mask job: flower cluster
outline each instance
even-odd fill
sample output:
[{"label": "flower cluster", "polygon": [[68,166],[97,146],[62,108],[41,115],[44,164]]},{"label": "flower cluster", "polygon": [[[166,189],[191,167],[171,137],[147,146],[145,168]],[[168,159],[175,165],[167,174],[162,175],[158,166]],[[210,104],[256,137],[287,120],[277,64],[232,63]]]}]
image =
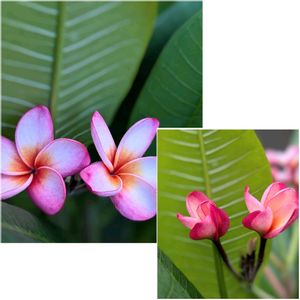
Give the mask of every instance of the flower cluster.
[{"label": "flower cluster", "polygon": [[17,124],[15,135],[15,143],[5,137],[1,136],[1,201],[10,198],[27,189],[28,194],[37,207],[47,214],[52,215],[58,213],[63,207],[66,197],[66,186],[63,178],[80,173],[82,178],[90,190],[97,195],[105,197],[110,196],[117,210],[124,216],[132,220],[146,220],[152,218],[156,213],[156,157],[142,157],[154,138],[159,124],[156,119],[146,118],[133,125],[123,137],[118,148],[116,148],[114,141],[104,120],[98,112],[94,113],[91,124],[92,137],[102,161],[90,164],[91,160],[88,152],[85,146],[77,141],[65,138],[54,139],[54,131],[52,119],[48,108],[40,105],[33,108],[24,114]]},{"label": "flower cluster", "polygon": [[228,231],[230,224],[229,218],[225,211],[217,207],[215,203],[202,193],[198,191],[194,191],[189,194],[186,199],[186,208],[191,216],[183,216],[177,212],[177,219],[185,226],[190,229],[190,238],[194,240],[209,239],[212,241],[228,270],[240,281],[245,281],[251,286],[263,261],[267,239],[273,238],[289,227],[298,217],[298,195],[295,189],[287,187],[282,183],[276,182],[267,187],[260,202],[249,192],[249,187],[245,187],[244,197],[249,213],[242,221],[243,225],[247,228],[256,231],[260,236],[260,246],[258,256],[255,256],[255,247],[246,255],[242,255],[240,263],[241,273],[235,270],[230,261],[225,250],[222,245],[220,239]]},{"label": "flower cluster", "polygon": [[[291,225],[298,217],[298,196],[295,189],[287,187],[282,183],[277,182],[271,184],[265,191],[260,202],[250,194],[249,187],[246,187],[244,195],[249,214],[241,221],[246,228],[256,231],[259,235],[265,239],[269,239],[275,237]],[[182,224],[191,230],[190,237],[195,240],[202,239],[211,239],[217,241],[227,232],[230,224],[229,218],[225,211],[217,207],[215,203],[202,193],[195,190],[186,197],[186,206],[189,213],[190,217],[183,216],[177,212],[177,217]]]}]

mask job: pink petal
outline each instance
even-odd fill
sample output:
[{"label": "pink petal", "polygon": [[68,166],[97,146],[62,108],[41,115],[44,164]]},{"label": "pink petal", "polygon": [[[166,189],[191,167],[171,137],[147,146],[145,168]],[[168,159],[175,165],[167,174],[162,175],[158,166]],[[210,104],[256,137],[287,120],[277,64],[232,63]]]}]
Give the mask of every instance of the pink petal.
[{"label": "pink petal", "polygon": [[267,208],[262,211],[255,211],[251,213],[244,218],[242,222],[245,227],[255,231],[262,235],[263,235],[267,232],[268,232],[272,224],[273,218],[271,209]]},{"label": "pink petal", "polygon": [[281,190],[277,193],[270,199],[268,199],[268,200],[265,205],[266,205],[272,209],[273,213],[274,216],[278,210],[280,210],[290,204],[294,204],[298,206],[298,196],[296,190],[295,190],[291,188],[286,188],[282,190]]},{"label": "pink petal", "polygon": [[205,217],[211,213],[210,208],[212,206],[216,207],[215,203],[210,200],[208,200],[203,202],[198,206],[197,211],[198,218],[202,219],[201,220],[205,218]]},{"label": "pink petal", "polygon": [[299,147],[296,145],[291,145],[284,151],[280,151],[269,149],[266,150],[266,154],[270,164],[276,164],[284,166],[291,164],[294,165],[292,164],[296,161],[298,161],[299,151]]},{"label": "pink petal", "polygon": [[133,160],[127,163],[118,170],[117,169],[116,174],[121,174],[126,173],[136,175],[143,178],[143,180],[150,184],[155,188],[156,188],[156,157],[144,157]]},{"label": "pink petal", "polygon": [[130,161],[143,156],[143,155],[149,147],[156,134],[156,131],[159,125],[159,120],[152,118],[145,118],[136,123],[131,127],[129,129],[123,137],[117,149],[115,158],[114,163],[115,170],[122,166],[126,163]]},{"label": "pink petal", "polygon": [[15,136],[16,146],[19,154],[22,159],[29,167],[33,167],[35,159],[37,155],[42,148],[53,140],[53,125],[50,113],[47,107],[39,105],[33,108],[25,113],[19,121],[16,128]]},{"label": "pink petal", "polygon": [[297,220],[299,212],[299,211],[298,207],[296,207],[291,217],[285,226],[285,227],[284,229],[290,226],[293,222]]},{"label": "pink petal", "polygon": [[210,216],[215,225],[216,229],[215,239],[217,240],[227,232],[230,225],[230,220],[226,212],[223,210],[219,208],[214,205],[210,205]]},{"label": "pink petal", "polygon": [[192,229],[198,222],[199,224],[199,219],[184,216],[178,213],[176,215],[179,221],[185,226],[190,229]]},{"label": "pink petal", "polygon": [[288,204],[283,206],[275,212],[273,210],[273,222],[271,227],[269,231],[266,235],[265,237],[267,238],[271,238],[276,236],[283,231],[295,221],[297,217],[298,213],[298,206],[294,203],[290,203]]},{"label": "pink petal", "polygon": [[199,223],[196,224],[190,232],[190,238],[194,240],[209,239],[215,239],[216,229],[214,222],[212,221],[210,216],[207,216],[204,220]]},{"label": "pink petal", "polygon": [[40,152],[36,158],[35,163],[36,168],[43,166],[47,166],[52,168],[61,174],[62,177],[64,177],[76,174],[84,168],[90,164],[90,157],[86,147],[82,144],[76,141],[71,139],[61,138],[53,141],[49,144]]},{"label": "pink petal", "polygon": [[281,190],[286,188],[286,185],[280,182],[275,182],[268,186],[268,187],[265,191],[262,197],[261,203],[266,207],[268,205],[268,201],[277,193]]},{"label": "pink petal", "polygon": [[26,165],[24,163],[19,156],[16,147],[14,143],[8,139],[2,136],[1,137],[1,172],[2,174],[11,175],[19,175],[26,174],[31,172],[31,169]]},{"label": "pink petal", "polygon": [[17,176],[13,176],[1,174],[1,200],[4,200],[14,196],[25,190],[31,183],[34,175],[30,174]]},{"label": "pink petal", "polygon": [[109,170],[109,171],[113,171],[113,162],[116,150],[116,146],[112,136],[108,127],[107,126],[105,121],[101,115],[97,112],[95,112],[92,117],[91,124],[91,132],[94,143],[97,150],[103,162]]},{"label": "pink petal", "polygon": [[191,217],[198,218],[204,217],[204,214],[199,216],[198,213],[199,213],[200,215],[201,211],[197,212],[197,210],[200,204],[209,201],[211,201],[205,194],[199,191],[193,191],[187,196],[186,201],[186,206],[189,213]]},{"label": "pink petal", "polygon": [[121,191],[122,187],[122,182],[119,176],[110,174],[106,166],[101,162],[95,162],[81,171],[80,175],[82,179],[86,184],[91,191],[96,195],[106,197],[115,195]]},{"label": "pink petal", "polygon": [[113,203],[118,211],[125,217],[131,220],[138,221],[142,221],[147,220],[155,216],[156,212],[156,189],[152,186],[143,180],[139,177],[132,175],[122,175],[120,176],[123,182],[123,188],[121,192],[111,198]]},{"label": "pink petal", "polygon": [[275,166],[273,167],[272,168],[272,176],[275,181],[277,181],[285,183],[289,183],[291,182],[293,177],[292,170],[291,168],[287,167],[280,169]]},{"label": "pink petal", "polygon": [[280,164],[282,163],[281,159],[282,155],[282,151],[279,151],[271,149],[267,149],[265,152],[268,160],[270,164]]},{"label": "pink petal", "polygon": [[247,186],[245,189],[244,193],[244,197],[245,199],[246,205],[250,213],[257,210],[264,210],[264,207],[261,202],[256,199],[256,198],[251,195],[249,191],[249,187]]},{"label": "pink petal", "polygon": [[66,190],[64,181],[61,175],[55,170],[49,167],[41,167],[35,171],[36,173],[32,182],[27,191],[29,195],[35,204],[45,213],[49,215],[53,215],[59,212],[62,208],[64,204],[66,196]]}]

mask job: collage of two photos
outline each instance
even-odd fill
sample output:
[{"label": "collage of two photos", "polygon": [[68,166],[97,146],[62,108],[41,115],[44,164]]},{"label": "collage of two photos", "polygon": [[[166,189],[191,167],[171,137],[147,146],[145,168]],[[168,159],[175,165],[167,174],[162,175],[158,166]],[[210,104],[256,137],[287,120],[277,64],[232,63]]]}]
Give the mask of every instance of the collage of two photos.
[{"label": "collage of two photos", "polygon": [[2,2],[2,35],[1,210],[1,243],[98,243],[150,243],[157,246],[157,299],[218,298],[264,299],[275,298],[294,299],[299,297],[299,239],[298,216],[299,166],[299,133],[297,129],[276,130],[260,129],[207,129],[203,119],[202,63],[203,59],[202,47],[203,17],[206,8],[201,1],[148,1],[140,2],[114,1],[40,2],[34,1]]}]

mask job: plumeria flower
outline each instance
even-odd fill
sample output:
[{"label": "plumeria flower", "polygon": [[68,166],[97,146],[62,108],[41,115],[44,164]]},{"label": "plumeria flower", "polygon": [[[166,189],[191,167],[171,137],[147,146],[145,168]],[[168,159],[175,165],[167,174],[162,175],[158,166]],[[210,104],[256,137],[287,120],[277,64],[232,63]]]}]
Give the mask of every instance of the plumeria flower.
[{"label": "plumeria flower", "polygon": [[95,162],[80,172],[81,177],[91,191],[98,196],[106,197],[110,197],[117,210],[125,217],[131,220],[140,221],[152,218],[156,213],[156,157],[142,157],[150,145],[155,136],[159,123],[157,119],[147,118],[141,120],[133,125],[125,134],[117,147],[109,130],[102,116],[97,111],[92,115],[91,126],[91,133],[96,148],[102,160],[101,162]]},{"label": "plumeria flower", "polygon": [[298,185],[298,176],[299,154],[299,147],[296,145],[289,145],[285,151],[281,151],[277,150],[269,149],[266,150],[266,154],[271,166],[272,170],[272,175],[275,181],[279,181],[287,184],[291,184]]},{"label": "plumeria flower", "polygon": [[270,185],[263,194],[261,202],[249,193],[249,187],[245,187],[245,201],[250,214],[245,217],[242,222],[244,226],[259,233],[265,239],[273,238],[289,227],[298,217],[298,197],[295,189],[286,187],[283,183],[276,182]]},{"label": "plumeria flower", "polygon": [[45,213],[51,215],[55,214],[60,211],[64,204],[66,196],[66,189],[63,177],[69,176],[77,173],[90,163],[90,158],[86,148],[84,145],[74,140],[63,138],[54,140],[53,125],[50,113],[47,107],[43,106],[36,106],[25,113],[19,121],[16,128],[15,135],[15,143],[5,137],[1,136],[1,201],[14,196],[26,189],[33,202]]},{"label": "plumeria flower", "polygon": [[182,224],[188,228],[191,229],[190,234],[190,238],[195,240],[206,239],[211,239],[217,241],[226,233],[230,225],[230,221],[228,216],[225,211],[217,207],[215,203],[211,200],[204,194],[198,191],[193,191],[187,196],[186,201],[186,207],[191,217],[187,217],[177,213],[177,217]]}]

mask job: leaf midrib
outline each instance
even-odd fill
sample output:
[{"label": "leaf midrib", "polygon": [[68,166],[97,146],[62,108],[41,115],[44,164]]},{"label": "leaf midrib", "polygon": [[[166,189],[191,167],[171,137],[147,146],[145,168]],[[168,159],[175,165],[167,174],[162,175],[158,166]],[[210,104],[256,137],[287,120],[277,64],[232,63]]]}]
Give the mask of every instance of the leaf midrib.
[{"label": "leaf midrib", "polygon": [[[203,167],[203,175],[205,187],[205,192],[208,198],[211,199],[212,195],[211,184],[208,172],[208,165],[207,160],[205,154],[205,147],[204,142],[203,135],[201,130],[197,130],[197,134],[199,142],[201,159]],[[212,243],[212,248],[214,255],[214,259],[216,270],[217,279],[219,288],[220,296],[223,298],[227,298],[227,292],[226,287],[223,270],[222,262],[220,258],[219,254],[216,250],[213,244]]]},{"label": "leaf midrib", "polygon": [[54,56],[53,69],[51,81],[51,88],[48,106],[49,106],[53,120],[55,120],[57,104],[59,89],[61,69],[63,52],[63,47],[65,27],[66,9],[66,3],[62,2],[57,3],[59,12],[57,17],[56,38]]}]

